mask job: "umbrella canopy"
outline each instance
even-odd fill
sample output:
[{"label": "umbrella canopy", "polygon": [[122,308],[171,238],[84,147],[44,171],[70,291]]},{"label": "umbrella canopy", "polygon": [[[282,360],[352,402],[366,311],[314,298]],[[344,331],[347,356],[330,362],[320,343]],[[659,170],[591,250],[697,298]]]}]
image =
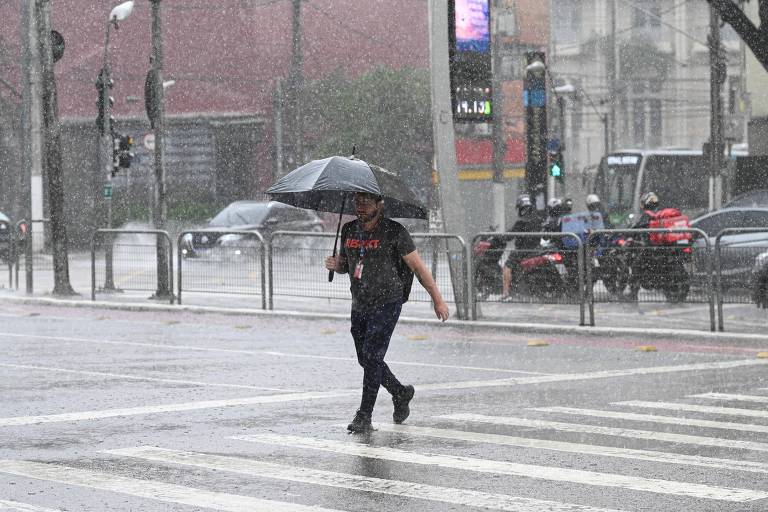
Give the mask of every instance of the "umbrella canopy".
[{"label": "umbrella canopy", "polygon": [[356,192],[364,192],[383,196],[385,200],[384,215],[388,217],[427,219],[427,211],[407,185],[395,174],[387,170],[352,157],[335,156],[326,159],[314,160],[298,168],[281,178],[267,190],[273,200],[298,207],[317,211],[343,213],[354,215],[355,210],[351,195]]}]

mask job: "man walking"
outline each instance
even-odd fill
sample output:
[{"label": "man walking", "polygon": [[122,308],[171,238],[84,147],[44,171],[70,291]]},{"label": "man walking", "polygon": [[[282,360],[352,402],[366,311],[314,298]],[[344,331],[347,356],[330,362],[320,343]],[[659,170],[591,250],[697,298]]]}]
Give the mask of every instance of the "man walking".
[{"label": "man walking", "polygon": [[348,426],[349,432],[362,433],[373,430],[371,419],[379,387],[383,386],[392,396],[394,408],[393,421],[401,424],[410,414],[409,404],[414,395],[414,386],[401,384],[384,361],[390,339],[399,317],[403,303],[408,299],[414,273],[431,297],[436,316],[444,322],[450,314],[431,274],[422,261],[408,232],[402,225],[383,216],[384,202],[383,197],[365,193],[355,193],[354,201],[357,218],[342,227],[341,249],[338,255],[325,258],[325,268],[340,273],[349,273],[352,298],[351,331],[355,344],[358,361],[364,372],[361,404],[353,420]]}]

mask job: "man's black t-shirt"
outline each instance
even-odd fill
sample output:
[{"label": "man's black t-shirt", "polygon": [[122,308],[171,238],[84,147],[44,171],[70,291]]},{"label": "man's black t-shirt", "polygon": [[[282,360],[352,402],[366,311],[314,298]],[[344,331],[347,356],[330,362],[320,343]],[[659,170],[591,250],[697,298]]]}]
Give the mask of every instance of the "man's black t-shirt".
[{"label": "man's black t-shirt", "polygon": [[[406,300],[413,280],[413,274],[401,258],[414,251],[415,245],[408,231],[400,224],[390,219],[382,218],[372,233],[364,231],[359,220],[351,221],[343,226],[341,235],[342,253],[346,260],[345,269],[349,274],[353,310],[364,310],[387,303]],[[355,276],[358,264],[363,265],[359,277]]]}]

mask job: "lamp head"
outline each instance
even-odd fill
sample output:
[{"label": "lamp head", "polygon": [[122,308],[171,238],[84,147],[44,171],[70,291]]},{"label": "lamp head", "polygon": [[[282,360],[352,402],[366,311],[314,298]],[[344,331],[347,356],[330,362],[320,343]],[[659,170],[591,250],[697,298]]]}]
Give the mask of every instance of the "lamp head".
[{"label": "lamp head", "polygon": [[542,61],[538,60],[535,61],[526,66],[525,70],[528,72],[544,72],[546,68],[546,66]]},{"label": "lamp head", "polygon": [[111,12],[109,18],[109,22],[114,24],[117,27],[118,22],[125,20],[132,12],[134,4],[134,0],[129,0],[114,7]]}]

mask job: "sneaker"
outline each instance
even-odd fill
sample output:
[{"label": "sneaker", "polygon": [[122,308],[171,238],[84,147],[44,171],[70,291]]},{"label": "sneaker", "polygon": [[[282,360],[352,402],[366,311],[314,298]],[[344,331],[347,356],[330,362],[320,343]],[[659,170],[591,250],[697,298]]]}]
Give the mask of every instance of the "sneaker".
[{"label": "sneaker", "polygon": [[413,385],[405,385],[402,393],[392,398],[394,406],[393,419],[394,423],[399,424],[403,423],[408,417],[410,413],[409,404],[413,397],[415,392]]},{"label": "sneaker", "polygon": [[358,410],[354,418],[347,428],[350,433],[364,433],[373,431],[373,427],[371,421],[371,415]]}]

